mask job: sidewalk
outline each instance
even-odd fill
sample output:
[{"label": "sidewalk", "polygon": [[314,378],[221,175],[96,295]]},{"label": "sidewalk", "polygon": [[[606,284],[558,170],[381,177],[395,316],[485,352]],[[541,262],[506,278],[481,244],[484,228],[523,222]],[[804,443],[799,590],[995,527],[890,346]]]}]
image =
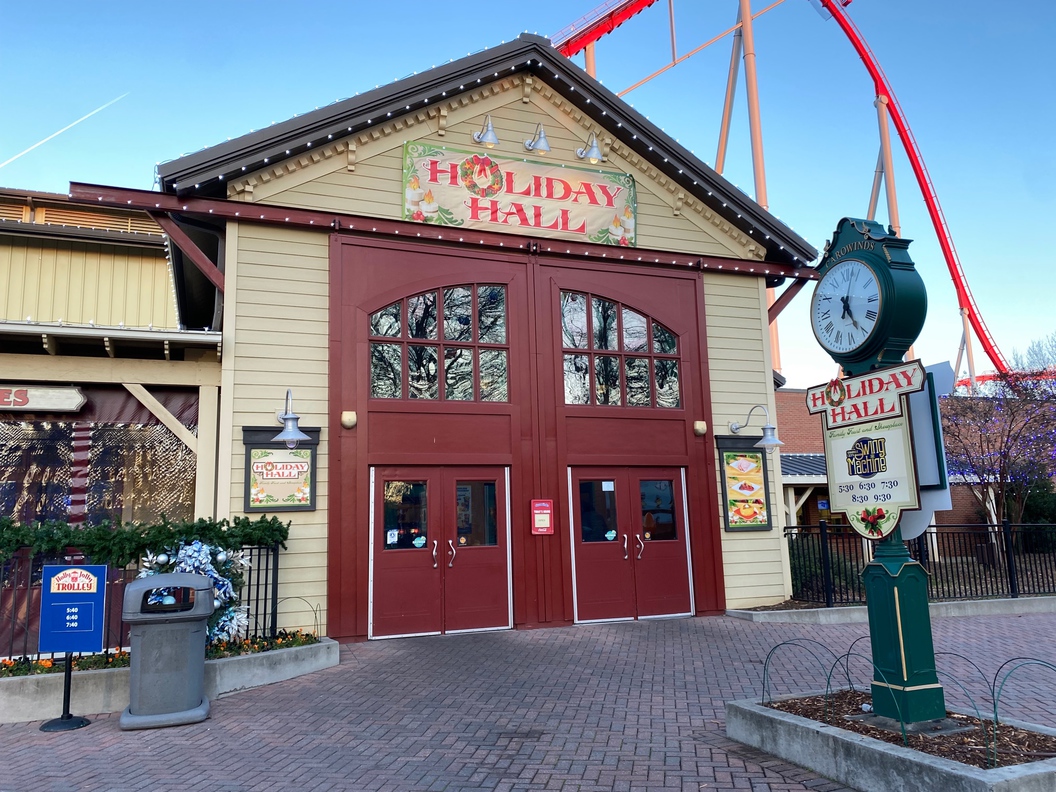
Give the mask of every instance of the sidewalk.
[{"label": "sidewalk", "polygon": [[[724,734],[724,701],[760,695],[763,663],[771,647],[791,639],[813,639],[841,654],[868,631],[865,624],[810,625],[762,623],[715,617],[371,642],[344,646],[341,665],[300,679],[236,694],[214,702],[211,718],[202,724],[154,731],[120,732],[117,715],[96,717],[88,728],[66,733],[41,733],[37,724],[0,725],[0,791],[59,790],[429,790],[729,790],[834,792],[843,788],[772,757],[730,742]],[[1056,615],[942,617],[933,621],[936,650],[964,655],[991,676],[1002,661],[1021,655],[1056,661]],[[1004,689],[1002,713],[1055,727],[1056,674],[1034,666],[1020,671]],[[772,673],[774,693],[824,687],[824,671],[808,652],[789,646],[779,652]],[[985,689],[978,675],[966,661],[940,655],[938,663],[976,694]],[[949,701],[960,700],[956,685],[941,676]],[[869,656],[867,637],[854,651]]]}]

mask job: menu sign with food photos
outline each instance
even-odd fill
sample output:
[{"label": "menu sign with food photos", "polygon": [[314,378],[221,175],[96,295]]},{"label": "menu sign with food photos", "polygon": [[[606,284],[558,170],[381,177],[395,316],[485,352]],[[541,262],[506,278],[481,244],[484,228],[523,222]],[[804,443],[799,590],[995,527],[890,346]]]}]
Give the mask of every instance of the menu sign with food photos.
[{"label": "menu sign with food photos", "polygon": [[754,447],[755,438],[718,438],[722,479],[722,491],[720,495],[724,508],[726,531],[765,531],[773,528],[767,485],[767,463],[765,451]]}]

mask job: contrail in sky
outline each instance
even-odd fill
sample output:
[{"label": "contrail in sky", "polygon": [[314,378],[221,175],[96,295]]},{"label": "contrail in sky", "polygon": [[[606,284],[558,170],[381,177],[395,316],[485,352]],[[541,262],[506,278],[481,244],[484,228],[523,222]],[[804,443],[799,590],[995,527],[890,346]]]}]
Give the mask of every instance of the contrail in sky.
[{"label": "contrail in sky", "polygon": [[33,150],[87,119],[119,101],[130,94],[126,93],[110,101],[40,141],[21,152],[1,163],[0,162],[0,169]]}]

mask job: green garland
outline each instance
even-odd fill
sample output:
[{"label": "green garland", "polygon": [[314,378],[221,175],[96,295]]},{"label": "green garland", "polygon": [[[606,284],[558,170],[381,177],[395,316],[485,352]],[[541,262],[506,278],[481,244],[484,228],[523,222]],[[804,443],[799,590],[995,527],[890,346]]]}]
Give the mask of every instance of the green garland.
[{"label": "green garland", "polygon": [[280,545],[285,549],[289,533],[289,523],[284,523],[275,517],[261,517],[254,519],[239,517],[229,520],[200,519],[192,522],[170,522],[164,518],[156,524],[139,524],[135,523],[76,526],[54,521],[25,524],[17,524],[9,518],[0,516],[0,563],[10,559],[21,547],[29,547],[32,554],[61,555],[70,547],[79,548],[93,563],[121,567],[140,560],[149,550],[154,552],[196,540],[214,546],[235,549],[247,547]]}]

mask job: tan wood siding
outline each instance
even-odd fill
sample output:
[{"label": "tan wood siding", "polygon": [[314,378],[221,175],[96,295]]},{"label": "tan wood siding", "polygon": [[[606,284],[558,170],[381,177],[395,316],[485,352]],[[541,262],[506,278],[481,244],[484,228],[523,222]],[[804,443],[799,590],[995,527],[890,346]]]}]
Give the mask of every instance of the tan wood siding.
[{"label": "tan wood siding", "polygon": [[[713,435],[728,435],[730,421],[743,422],[750,408],[757,403],[766,405],[772,420],[776,421],[764,282],[739,276],[705,273],[703,277],[707,322],[709,367],[712,404],[711,426]],[[783,545],[783,512],[778,458],[776,452],[768,459],[770,507],[774,530],[763,532],[722,532],[722,548],[727,607],[734,608],[773,603],[787,599],[791,592],[786,549]],[[758,411],[745,433],[754,436],[760,435],[763,417]],[[720,502],[720,526],[723,506]]]},{"label": "tan wood siding", "polygon": [[0,319],[10,321],[56,322],[134,328],[176,329],[177,323],[174,290],[171,272],[163,251],[101,244],[6,237],[0,244]]},{"label": "tan wood siding", "polygon": [[[490,113],[501,144],[492,152],[499,157],[519,158],[531,155],[523,149],[523,141],[532,137],[538,122],[543,121],[552,150],[545,161],[583,168],[584,164],[573,153],[584,146],[589,132],[535,90],[529,103],[522,102],[519,87],[451,112],[444,135],[438,134],[436,120],[409,126],[361,143],[363,135],[355,138],[356,156],[354,172],[348,170],[346,156],[332,156],[281,176],[268,174],[266,182],[254,187],[252,200],[312,209],[393,218],[402,217],[402,144],[407,140],[424,140],[436,145],[468,150],[477,148],[470,135],[480,129],[484,113]],[[676,195],[656,182],[647,172],[613,152],[598,168],[632,173],[636,181],[638,204],[637,230],[640,247],[716,256],[748,257],[747,247],[687,206],[675,215]]]},{"label": "tan wood siding", "polygon": [[241,433],[242,426],[273,426],[280,431],[274,413],[283,406],[286,388],[293,388],[294,409],[301,417],[301,426],[323,428],[317,455],[315,511],[278,513],[279,518],[291,521],[290,540],[280,559],[280,627],[325,631],[327,558],[328,448],[328,234],[240,224],[232,227],[238,252],[235,273],[237,296],[231,309],[231,289],[227,290],[229,311],[233,311],[234,345],[225,342],[225,386],[231,389],[231,419],[233,427],[227,463],[230,467],[229,513],[243,514],[244,450]]}]

